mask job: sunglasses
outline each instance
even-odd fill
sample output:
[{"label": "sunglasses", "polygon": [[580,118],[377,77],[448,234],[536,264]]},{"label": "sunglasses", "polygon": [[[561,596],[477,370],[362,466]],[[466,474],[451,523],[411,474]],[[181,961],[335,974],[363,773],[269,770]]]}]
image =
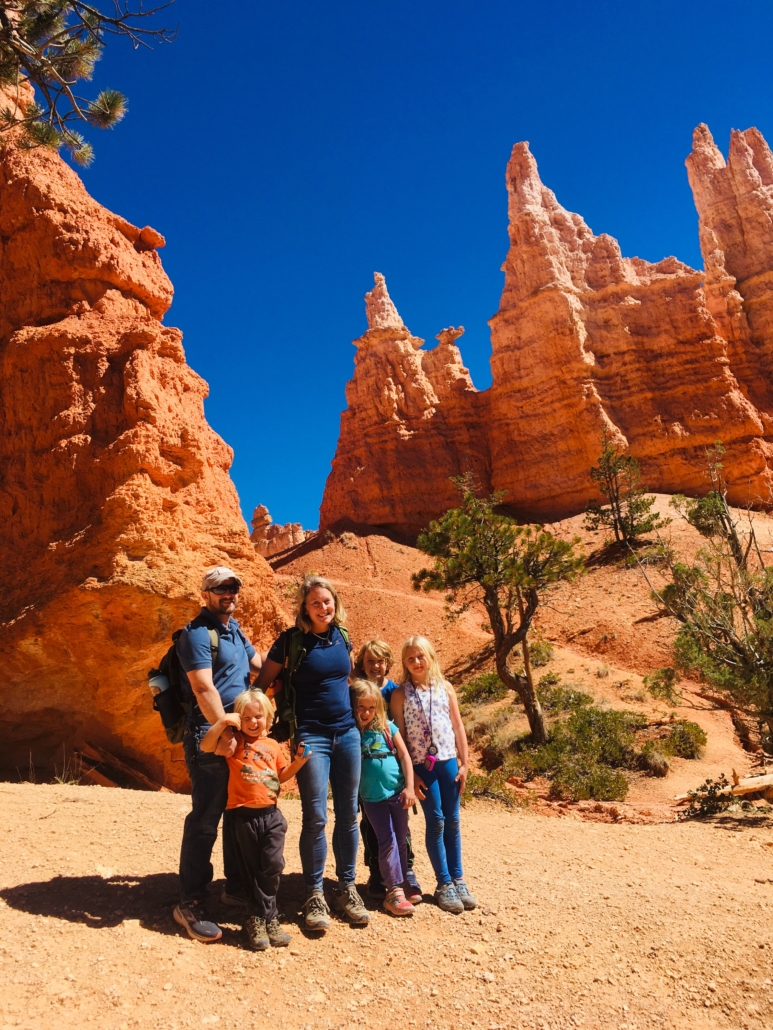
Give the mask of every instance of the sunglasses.
[{"label": "sunglasses", "polygon": [[231,595],[239,594],[240,586],[236,584],[222,584],[209,589],[210,592],[216,595],[233,594]]}]

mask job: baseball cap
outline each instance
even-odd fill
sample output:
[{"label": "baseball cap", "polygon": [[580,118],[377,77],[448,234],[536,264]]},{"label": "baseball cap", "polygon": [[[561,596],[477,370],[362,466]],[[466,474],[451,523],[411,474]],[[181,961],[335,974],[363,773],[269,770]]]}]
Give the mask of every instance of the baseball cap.
[{"label": "baseball cap", "polygon": [[234,571],[227,567],[221,566],[217,566],[206,571],[201,582],[201,590],[206,591],[234,579],[240,588],[243,584],[242,580]]}]

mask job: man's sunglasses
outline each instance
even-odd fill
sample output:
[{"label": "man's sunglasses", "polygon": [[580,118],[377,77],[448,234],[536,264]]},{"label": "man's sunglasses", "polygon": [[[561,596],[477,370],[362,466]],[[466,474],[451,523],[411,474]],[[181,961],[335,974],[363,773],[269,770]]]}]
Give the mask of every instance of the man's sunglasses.
[{"label": "man's sunglasses", "polygon": [[231,594],[234,595],[239,593],[240,587],[236,584],[222,584],[208,589],[210,593],[217,595]]}]

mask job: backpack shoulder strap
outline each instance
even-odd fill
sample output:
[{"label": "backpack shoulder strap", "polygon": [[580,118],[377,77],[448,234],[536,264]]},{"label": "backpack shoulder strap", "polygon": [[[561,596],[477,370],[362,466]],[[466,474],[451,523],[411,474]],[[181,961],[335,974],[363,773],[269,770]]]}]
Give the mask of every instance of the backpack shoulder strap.
[{"label": "backpack shoulder strap", "polygon": [[300,663],[306,654],[303,642],[303,632],[296,627],[292,627],[286,631],[285,644],[285,657],[284,666],[290,677],[294,673]]},{"label": "backpack shoulder strap", "polygon": [[337,627],[343,638],[346,646],[350,652],[352,648],[349,632],[347,628],[339,624]]},{"label": "backpack shoulder strap", "polygon": [[210,627],[208,629],[208,633],[210,642],[211,658],[212,668],[214,669],[219,653],[219,646],[220,638],[217,629]]}]

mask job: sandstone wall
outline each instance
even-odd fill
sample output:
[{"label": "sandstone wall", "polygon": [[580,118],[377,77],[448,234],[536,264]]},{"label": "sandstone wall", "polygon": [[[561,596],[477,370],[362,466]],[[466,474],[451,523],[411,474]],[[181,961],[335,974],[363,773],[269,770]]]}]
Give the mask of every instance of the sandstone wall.
[{"label": "sandstone wall", "polygon": [[[447,478],[469,468],[484,489],[504,490],[511,510],[522,519],[553,520],[580,512],[593,494],[588,471],[597,458],[602,427],[639,459],[647,487],[662,492],[697,493],[706,487],[701,465],[705,448],[720,438],[726,447],[725,467],[734,503],[771,506],[773,385],[773,155],[756,129],[733,134],[727,166],[705,126],[698,127],[687,165],[698,211],[705,273],[669,257],[657,263],[623,257],[616,241],[608,235],[595,236],[579,215],[566,211],[542,182],[527,143],[515,145],[507,170],[510,249],[503,267],[505,282],[499,310],[492,320],[492,387],[478,394],[467,377],[448,374],[462,365],[457,348],[449,364],[441,347],[429,352],[396,321],[380,328],[372,324],[359,342],[354,377],[349,384],[339,443],[321,509],[321,526],[347,519],[410,534],[457,500]],[[410,473],[423,462],[425,478],[419,497]],[[397,403],[409,387],[414,406]]]},{"label": "sandstone wall", "polygon": [[30,758],[41,773],[84,741],[105,749],[167,786],[180,787],[187,781],[181,747],[171,748],[150,705],[145,673],[167,648],[170,634],[199,610],[197,587],[202,568],[215,564],[232,565],[246,581],[240,620],[257,644],[267,644],[284,620],[274,601],[272,572],[251,544],[229,473],[233,453],[205,422],[203,404],[208,386],[186,363],[179,331],[161,324],[173,295],[156,250],[165,241],[156,231],[132,226],[91,199],[77,175],[54,153],[6,151],[0,159],[0,413],[0,512],[4,529],[0,542],[4,586],[0,599],[0,644],[4,673],[0,702],[1,770],[27,769]]}]

